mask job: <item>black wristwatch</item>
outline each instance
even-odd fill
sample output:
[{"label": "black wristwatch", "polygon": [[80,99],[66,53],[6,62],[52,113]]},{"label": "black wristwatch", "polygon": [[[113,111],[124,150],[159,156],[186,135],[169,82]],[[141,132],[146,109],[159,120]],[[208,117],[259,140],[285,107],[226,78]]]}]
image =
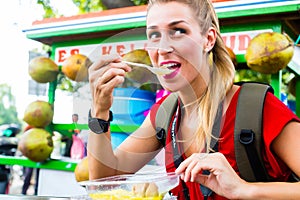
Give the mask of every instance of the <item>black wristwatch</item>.
[{"label": "black wristwatch", "polygon": [[88,117],[88,125],[90,130],[97,134],[99,134],[104,133],[108,131],[110,125],[110,121],[114,120],[113,119],[113,115],[111,111],[109,111],[109,117],[108,121],[96,118],[93,118],[91,115],[91,110],[89,110]]}]

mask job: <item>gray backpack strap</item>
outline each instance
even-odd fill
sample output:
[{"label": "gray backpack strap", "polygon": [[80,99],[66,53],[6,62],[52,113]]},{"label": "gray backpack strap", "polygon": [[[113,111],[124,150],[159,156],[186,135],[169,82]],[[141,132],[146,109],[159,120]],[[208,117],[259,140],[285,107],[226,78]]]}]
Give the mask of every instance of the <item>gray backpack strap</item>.
[{"label": "gray backpack strap", "polygon": [[262,155],[263,142],[262,133],[263,111],[264,104],[265,98],[267,91],[272,90],[270,86],[265,84],[255,83],[250,82],[242,84],[238,100],[236,111],[236,115],[234,132],[235,152],[236,160],[237,164],[241,177],[247,181],[266,181],[270,179],[266,171],[263,160]]},{"label": "gray backpack strap", "polygon": [[171,93],[162,103],[159,107],[157,111],[155,119],[156,131],[157,132],[156,136],[163,146],[165,146],[166,135],[166,131],[168,131],[168,127],[171,121],[172,116],[178,104],[178,94],[176,93]]}]

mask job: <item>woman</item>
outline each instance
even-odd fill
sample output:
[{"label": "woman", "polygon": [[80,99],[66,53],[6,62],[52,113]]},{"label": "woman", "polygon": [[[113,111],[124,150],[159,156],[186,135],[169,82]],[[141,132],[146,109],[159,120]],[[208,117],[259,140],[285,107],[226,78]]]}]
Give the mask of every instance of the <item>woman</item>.
[{"label": "woman", "polygon": [[[170,74],[158,77],[161,84],[165,89],[178,94],[179,100],[177,119],[178,128],[176,132],[178,138],[176,142],[184,159],[176,169],[176,173],[181,175],[182,183],[171,192],[180,199],[184,199],[183,185],[186,185],[190,199],[202,199],[203,195],[198,184],[205,186],[213,190],[212,199],[300,199],[300,183],[289,183],[285,182],[292,171],[300,177],[299,141],[300,127],[299,119],[275,97],[271,94],[267,94],[264,112],[264,141],[266,145],[265,160],[269,175],[273,177],[276,182],[260,183],[253,183],[247,182],[239,177],[234,157],[233,134],[235,112],[239,87],[233,84],[234,74],[234,67],[222,41],[219,30],[218,20],[210,0],[182,0],[178,1],[166,0],[150,0],[148,9],[147,22],[148,51],[152,62],[155,67],[167,67],[173,70]],[[110,131],[100,134],[90,133],[88,147],[88,153],[91,179],[119,174],[136,172],[156,156],[162,147],[156,136],[153,120],[153,108],[140,128],[133,133],[113,152],[110,142]],[[104,56],[89,69],[92,100],[91,117],[108,120],[113,99],[112,95],[113,89],[124,81],[124,75],[132,69],[123,63],[118,56]],[[208,154],[212,135],[212,126],[220,103],[223,105],[222,122],[218,152]],[[167,171],[175,170],[166,163]],[[210,175],[202,175],[203,170],[209,171]]]}]

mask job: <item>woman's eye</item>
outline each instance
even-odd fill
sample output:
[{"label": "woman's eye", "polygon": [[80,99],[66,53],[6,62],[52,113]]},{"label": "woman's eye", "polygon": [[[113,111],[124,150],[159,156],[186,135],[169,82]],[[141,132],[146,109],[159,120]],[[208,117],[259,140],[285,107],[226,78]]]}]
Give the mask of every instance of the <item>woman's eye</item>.
[{"label": "woman's eye", "polygon": [[151,32],[147,34],[147,38],[150,40],[156,40],[160,38],[161,34],[158,32]]},{"label": "woman's eye", "polygon": [[181,36],[181,35],[186,33],[186,30],[181,28],[176,28],[172,30],[170,34],[172,37],[177,37]]}]

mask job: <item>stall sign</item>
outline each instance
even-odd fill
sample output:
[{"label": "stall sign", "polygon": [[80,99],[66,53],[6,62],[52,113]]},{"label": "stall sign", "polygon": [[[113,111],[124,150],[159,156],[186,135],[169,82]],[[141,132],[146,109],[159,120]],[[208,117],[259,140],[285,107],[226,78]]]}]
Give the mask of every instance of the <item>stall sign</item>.
[{"label": "stall sign", "polygon": [[265,32],[273,32],[273,30],[271,29],[267,29],[265,30],[246,31],[238,32],[226,33],[222,33],[221,35],[223,40],[226,46],[232,49],[235,54],[245,54],[247,48],[252,38],[256,36],[257,34]]},{"label": "stall sign", "polygon": [[135,49],[143,49],[146,47],[147,41],[145,40],[139,40],[137,41],[121,42],[107,43],[95,44],[89,45],[75,46],[56,48],[55,53],[55,62],[59,65],[60,65],[71,55],[80,53],[89,57],[91,61],[96,61],[99,56],[106,55],[110,55],[115,54],[122,55],[126,53]]},{"label": "stall sign", "polygon": [[[147,40],[140,40],[136,41],[118,42],[110,43],[106,43],[86,45],[73,46],[56,48],[55,53],[55,62],[60,66],[65,60],[67,58],[71,55],[80,53],[89,57],[93,61],[97,60],[98,57],[104,55],[118,54],[121,55],[132,50],[137,49],[144,49],[147,44]],[[227,46],[233,50],[235,54],[245,54],[247,48],[251,39],[258,34],[264,32],[272,32],[272,29],[268,29],[262,30],[249,31],[226,33],[222,33],[222,38]]]}]

